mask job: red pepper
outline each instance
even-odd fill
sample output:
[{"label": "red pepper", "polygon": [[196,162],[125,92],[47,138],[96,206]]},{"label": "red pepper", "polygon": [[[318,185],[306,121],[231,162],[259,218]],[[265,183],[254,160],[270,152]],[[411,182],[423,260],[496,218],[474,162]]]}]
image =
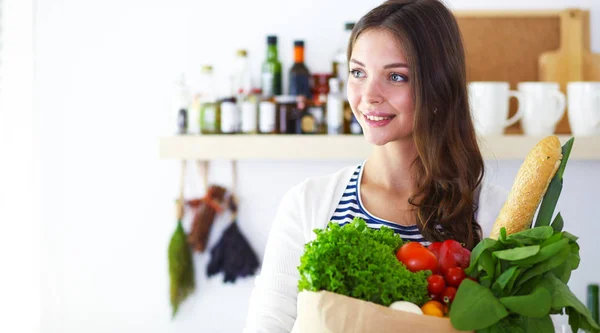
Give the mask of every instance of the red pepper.
[{"label": "red pepper", "polygon": [[470,251],[467,249],[462,247],[460,243],[454,240],[445,240],[441,245],[438,259],[439,265],[439,269],[445,277],[448,269],[455,267],[460,267],[464,269],[468,267],[470,262]]},{"label": "red pepper", "polygon": [[441,248],[442,242],[433,242],[435,243],[431,243],[428,247],[429,252],[430,251],[439,259],[440,250]]}]

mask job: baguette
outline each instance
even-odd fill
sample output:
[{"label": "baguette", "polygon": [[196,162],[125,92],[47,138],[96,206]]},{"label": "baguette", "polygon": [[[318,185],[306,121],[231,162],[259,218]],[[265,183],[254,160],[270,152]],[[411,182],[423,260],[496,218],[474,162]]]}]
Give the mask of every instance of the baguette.
[{"label": "baguette", "polygon": [[501,228],[505,226],[507,234],[517,233],[526,229],[530,228],[535,213],[551,181],[560,165],[562,157],[562,150],[560,142],[557,136],[548,136],[537,143],[535,147],[531,150],[525,159],[519,170],[510,192],[496,220],[491,233],[490,238],[497,239],[500,233]]}]

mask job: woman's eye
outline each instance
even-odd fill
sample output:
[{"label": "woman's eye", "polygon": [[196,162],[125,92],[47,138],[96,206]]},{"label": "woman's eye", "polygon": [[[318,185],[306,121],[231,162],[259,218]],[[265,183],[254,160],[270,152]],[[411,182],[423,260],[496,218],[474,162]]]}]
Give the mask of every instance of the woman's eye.
[{"label": "woman's eye", "polygon": [[362,78],[364,77],[364,73],[358,70],[351,70],[350,72],[353,77],[356,78]]},{"label": "woman's eye", "polygon": [[406,77],[405,76],[400,74],[392,73],[390,76],[390,80],[394,82],[401,82],[406,81]]}]

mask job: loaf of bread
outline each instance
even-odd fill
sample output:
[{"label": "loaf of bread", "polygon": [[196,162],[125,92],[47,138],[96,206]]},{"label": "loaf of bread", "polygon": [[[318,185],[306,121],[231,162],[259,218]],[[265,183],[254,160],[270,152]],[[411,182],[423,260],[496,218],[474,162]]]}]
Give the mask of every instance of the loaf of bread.
[{"label": "loaf of bread", "polygon": [[560,142],[557,136],[549,136],[539,141],[536,145],[529,153],[525,159],[519,170],[510,192],[496,220],[491,233],[490,238],[497,239],[502,227],[506,228],[507,234],[517,233],[531,227],[532,221],[538,206],[547,190],[550,183],[560,165],[562,157],[562,151]]}]

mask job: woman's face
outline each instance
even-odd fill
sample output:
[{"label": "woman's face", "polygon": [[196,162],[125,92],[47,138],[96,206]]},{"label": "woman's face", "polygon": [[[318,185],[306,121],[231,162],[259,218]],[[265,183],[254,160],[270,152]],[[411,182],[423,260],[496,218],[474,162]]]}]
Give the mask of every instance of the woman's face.
[{"label": "woman's face", "polygon": [[363,129],[364,135],[367,141],[376,145],[381,145],[412,136],[414,115],[414,104],[407,60],[402,47],[390,32],[380,29],[368,29],[360,35],[354,44],[349,65],[350,73],[347,86],[348,100],[353,112]]}]

